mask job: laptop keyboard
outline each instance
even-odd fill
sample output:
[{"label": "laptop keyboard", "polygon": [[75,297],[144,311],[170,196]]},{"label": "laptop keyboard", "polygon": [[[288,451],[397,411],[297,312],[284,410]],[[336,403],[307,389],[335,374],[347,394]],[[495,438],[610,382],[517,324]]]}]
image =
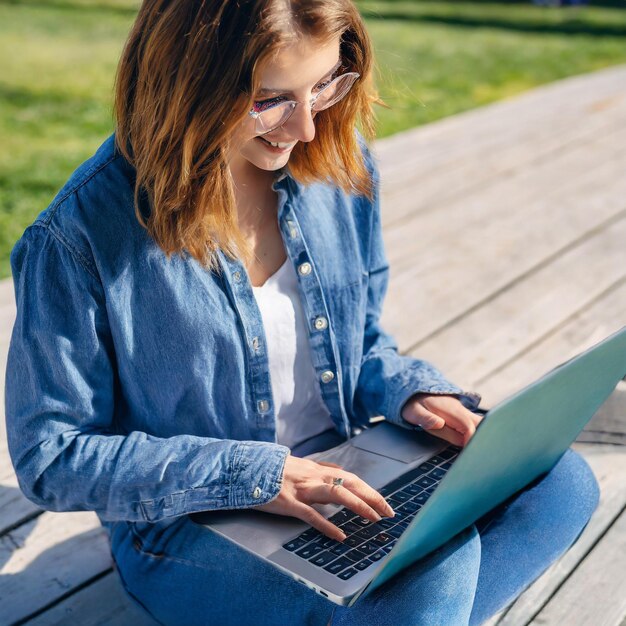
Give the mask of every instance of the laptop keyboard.
[{"label": "laptop keyboard", "polygon": [[339,542],[324,535],[314,528],[310,528],[283,545],[285,549],[338,577],[343,580],[347,580],[359,572],[385,557],[392,549],[401,535],[425,503],[457,457],[461,449],[451,446],[414,469],[383,487],[380,491],[395,512],[395,518],[384,518],[377,522],[373,522],[344,507],[328,519],[341,528],[347,537],[343,542]]}]

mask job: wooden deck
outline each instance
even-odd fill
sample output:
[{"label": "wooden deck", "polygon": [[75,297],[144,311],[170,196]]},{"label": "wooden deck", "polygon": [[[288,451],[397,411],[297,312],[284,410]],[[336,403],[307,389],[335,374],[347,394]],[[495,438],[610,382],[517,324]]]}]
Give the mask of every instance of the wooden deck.
[{"label": "wooden deck", "polygon": [[[395,335],[403,351],[431,360],[463,387],[482,392],[487,407],[626,322],[626,66],[560,82],[513,99],[377,142],[382,174],[385,238],[393,274],[383,320]],[[21,496],[8,459],[3,419],[0,448],[0,624],[106,624],[139,626],[152,623],[125,598],[112,568],[106,540],[93,513],[43,513]],[[490,625],[625,625],[626,612],[626,383],[621,383],[575,445],[593,466],[602,488],[601,504],[577,544]],[[14,312],[12,285],[0,282],[0,376],[4,379],[5,359]]]}]

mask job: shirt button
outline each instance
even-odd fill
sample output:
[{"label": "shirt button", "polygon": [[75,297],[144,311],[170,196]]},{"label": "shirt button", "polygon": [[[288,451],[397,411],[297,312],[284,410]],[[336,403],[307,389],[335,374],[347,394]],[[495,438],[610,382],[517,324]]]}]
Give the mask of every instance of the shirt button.
[{"label": "shirt button", "polygon": [[266,400],[262,400],[258,401],[257,406],[259,413],[266,413],[269,409],[269,402]]},{"label": "shirt button", "polygon": [[258,337],[254,337],[252,340],[252,347],[255,352],[259,351],[260,345],[260,341]]},{"label": "shirt button", "polygon": [[241,272],[239,271],[235,271],[233,274],[233,280],[237,283],[239,283],[241,280]]},{"label": "shirt button", "polygon": [[300,275],[305,276],[310,274],[312,270],[312,267],[310,263],[306,262],[304,262],[298,267],[298,271]]},{"label": "shirt button", "polygon": [[287,224],[290,238],[294,239],[298,237],[298,232],[293,221],[287,221]]},{"label": "shirt button", "polygon": [[252,498],[258,499],[261,497],[262,493],[261,489],[257,486],[254,490],[252,496],[254,497]]},{"label": "shirt button", "polygon": [[327,328],[328,326],[328,322],[326,318],[322,316],[319,316],[315,318],[314,323],[314,327],[318,330],[323,330]]},{"label": "shirt button", "polygon": [[331,382],[334,378],[334,373],[329,370],[325,370],[321,375],[321,379],[323,383],[327,383]]}]

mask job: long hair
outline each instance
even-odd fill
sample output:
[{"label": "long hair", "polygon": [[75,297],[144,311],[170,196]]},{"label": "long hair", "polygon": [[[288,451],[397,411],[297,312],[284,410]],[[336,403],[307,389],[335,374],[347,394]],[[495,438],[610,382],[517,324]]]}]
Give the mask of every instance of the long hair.
[{"label": "long hair", "polygon": [[[144,0],[129,36],[118,67],[115,92],[116,143],[119,150],[136,170],[135,211],[137,218],[169,258],[170,254],[186,252],[211,269],[217,266],[216,251],[220,249],[229,256],[249,260],[250,253],[238,226],[233,183],[227,163],[230,137],[249,111],[258,85],[259,67],[284,47],[307,35],[323,43],[339,36],[343,67],[362,76],[343,100],[315,116],[316,135],[312,143],[299,142],[290,155],[289,170],[296,180],[306,184],[316,181],[330,181],[346,191],[371,196],[370,182],[354,130],[358,122],[367,141],[374,137],[372,104],[377,100],[372,84],[372,47],[358,11],[350,0]],[[150,209],[146,218],[140,208],[139,197],[147,199]]]}]

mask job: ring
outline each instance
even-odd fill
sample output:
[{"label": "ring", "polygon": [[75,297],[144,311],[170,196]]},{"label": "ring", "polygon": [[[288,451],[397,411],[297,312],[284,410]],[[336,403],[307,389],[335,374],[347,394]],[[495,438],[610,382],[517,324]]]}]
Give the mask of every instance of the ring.
[{"label": "ring", "polygon": [[332,486],[342,486],[344,483],[344,479],[339,477],[335,477],[337,478],[333,478],[332,484],[334,485]]}]

